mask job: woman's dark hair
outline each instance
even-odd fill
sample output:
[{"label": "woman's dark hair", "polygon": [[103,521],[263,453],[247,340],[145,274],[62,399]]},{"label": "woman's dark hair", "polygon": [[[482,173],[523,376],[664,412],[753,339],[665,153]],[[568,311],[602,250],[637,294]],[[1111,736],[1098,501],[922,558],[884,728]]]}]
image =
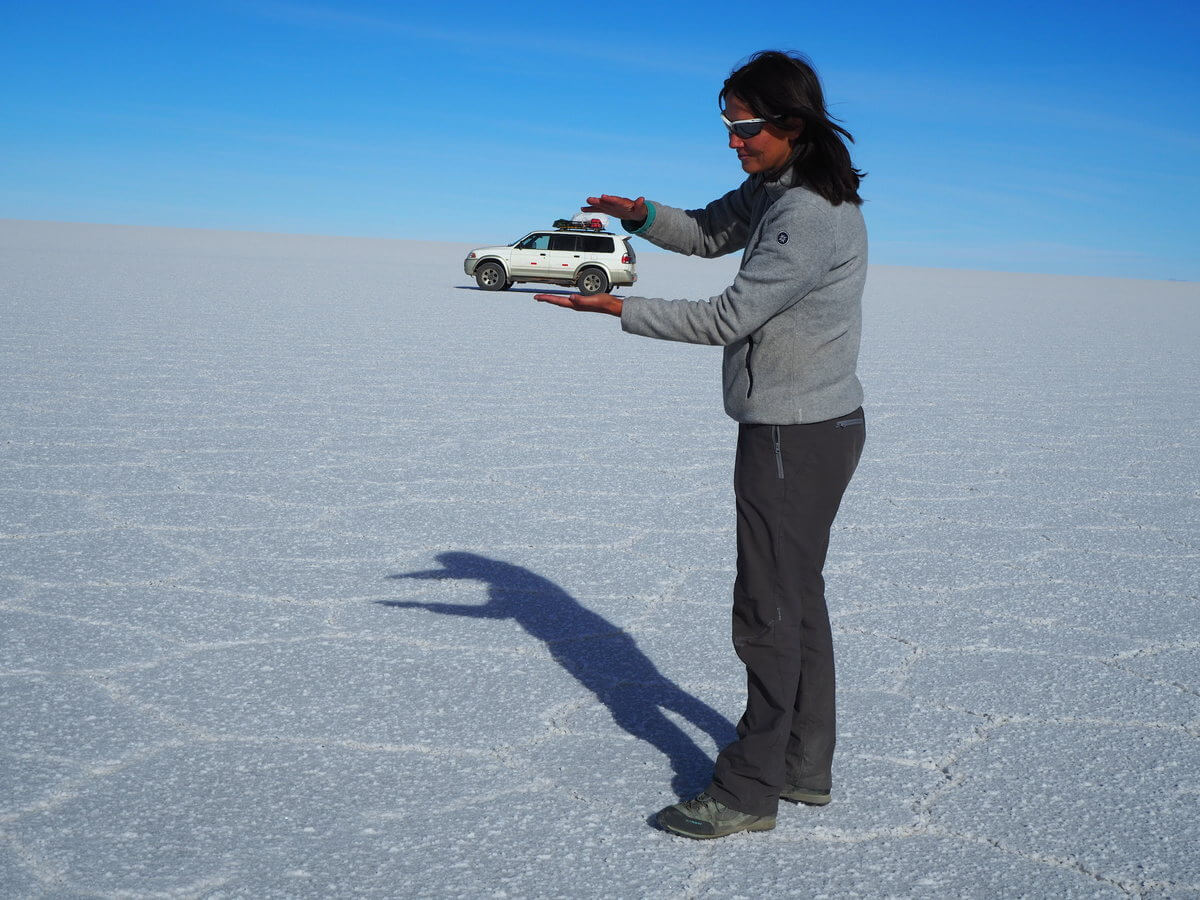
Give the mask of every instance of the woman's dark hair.
[{"label": "woman's dark hair", "polygon": [[781,128],[794,128],[802,122],[803,128],[797,143],[798,154],[792,164],[798,177],[811,189],[834,205],[847,201],[858,205],[863,201],[858,193],[859,183],[866,174],[854,168],[843,137],[852,143],[854,137],[827,112],[820,80],[810,62],[800,55],[768,50],[756,53],[725,80],[718,97],[723,106],[725,96],[736,96],[758,116]]}]

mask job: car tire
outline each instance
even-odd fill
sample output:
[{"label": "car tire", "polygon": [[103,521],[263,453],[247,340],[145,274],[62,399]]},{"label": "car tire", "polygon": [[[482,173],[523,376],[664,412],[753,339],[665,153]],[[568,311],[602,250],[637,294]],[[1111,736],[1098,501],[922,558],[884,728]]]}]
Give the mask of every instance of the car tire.
[{"label": "car tire", "polygon": [[602,269],[590,265],[581,270],[577,278],[577,285],[581,294],[588,296],[607,292],[611,286],[607,276]]},{"label": "car tire", "polygon": [[488,291],[503,290],[510,283],[502,266],[498,263],[489,261],[481,264],[475,269],[475,278],[480,289]]}]

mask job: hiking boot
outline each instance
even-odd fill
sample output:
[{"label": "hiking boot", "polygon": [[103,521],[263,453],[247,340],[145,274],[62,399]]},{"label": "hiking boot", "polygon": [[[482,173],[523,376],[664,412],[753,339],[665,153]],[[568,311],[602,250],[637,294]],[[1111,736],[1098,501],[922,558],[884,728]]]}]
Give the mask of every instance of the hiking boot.
[{"label": "hiking boot", "polygon": [[827,791],[820,791],[799,787],[793,787],[787,789],[780,794],[780,798],[794,802],[809,805],[822,806],[831,802],[831,793]]},{"label": "hiking boot", "polygon": [[734,810],[705,793],[701,793],[694,799],[667,807],[657,814],[656,821],[664,830],[693,839],[708,839],[721,837],[742,831],[762,831],[774,829],[776,822],[775,816],[754,816]]}]

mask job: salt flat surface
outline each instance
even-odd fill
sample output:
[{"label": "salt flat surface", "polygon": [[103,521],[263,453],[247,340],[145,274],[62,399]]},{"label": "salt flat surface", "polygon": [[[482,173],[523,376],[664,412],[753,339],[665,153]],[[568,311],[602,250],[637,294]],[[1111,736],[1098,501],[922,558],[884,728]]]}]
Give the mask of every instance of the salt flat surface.
[{"label": "salt flat surface", "polygon": [[[876,267],[869,280],[862,370],[869,426],[867,450],[838,522],[827,573],[839,657],[841,726],[833,805],[782,808],[776,831],[696,843],[652,829],[649,815],[702,785],[741,708],[743,678],[727,636],[734,559],[731,473],[735,427],[720,412],[719,351],[624,336],[614,320],[536,305],[529,290],[483,294],[461,272],[462,245],[0,222],[0,894],[6,897],[569,896],[583,897],[1200,896],[1200,370],[1200,285]],[[639,294],[706,297],[725,285],[735,263],[641,254]]]}]

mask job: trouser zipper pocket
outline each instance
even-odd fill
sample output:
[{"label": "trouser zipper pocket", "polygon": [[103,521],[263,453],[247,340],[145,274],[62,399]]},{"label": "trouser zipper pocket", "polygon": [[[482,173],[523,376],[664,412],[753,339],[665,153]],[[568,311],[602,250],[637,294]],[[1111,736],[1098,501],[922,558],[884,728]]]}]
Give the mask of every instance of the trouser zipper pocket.
[{"label": "trouser zipper pocket", "polygon": [[772,433],[774,445],[774,449],[777,466],[777,473],[778,479],[785,479],[782,455],[781,444],[781,432],[779,426],[772,426]]},{"label": "trouser zipper pocket", "polygon": [[843,428],[858,425],[863,425],[865,420],[862,418],[853,418],[855,419],[840,420],[835,423],[837,428]]}]

